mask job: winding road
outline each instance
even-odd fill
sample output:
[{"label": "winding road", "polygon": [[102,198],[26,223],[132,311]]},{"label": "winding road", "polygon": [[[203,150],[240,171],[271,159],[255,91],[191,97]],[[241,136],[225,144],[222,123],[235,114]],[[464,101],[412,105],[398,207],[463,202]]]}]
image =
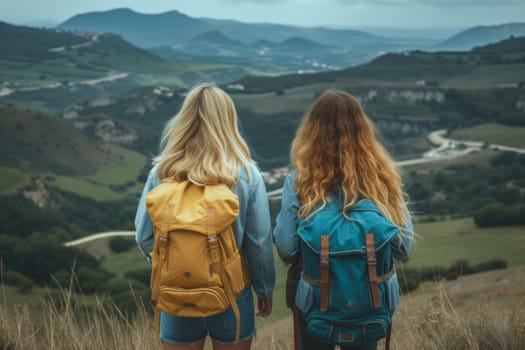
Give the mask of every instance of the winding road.
[{"label": "winding road", "polygon": [[[460,157],[476,151],[480,151],[484,146],[485,142],[467,141],[462,141],[444,138],[448,130],[442,129],[431,132],[427,137],[429,141],[437,147],[430,150],[424,153],[421,158],[407,160],[396,162],[397,166],[406,166],[437,161],[445,159],[450,159]],[[135,236],[135,231],[111,231],[107,232],[98,233],[65,243],[65,246],[74,246],[98,239],[119,236]],[[496,150],[508,151],[525,154],[525,149],[495,144],[490,144],[485,147]],[[279,199],[283,189],[277,189],[268,192],[268,198],[274,200]]]}]

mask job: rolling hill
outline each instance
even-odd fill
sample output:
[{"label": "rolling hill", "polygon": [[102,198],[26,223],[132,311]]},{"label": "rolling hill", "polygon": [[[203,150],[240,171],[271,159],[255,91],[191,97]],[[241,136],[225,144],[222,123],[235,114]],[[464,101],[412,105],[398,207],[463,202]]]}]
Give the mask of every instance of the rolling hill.
[{"label": "rolling hill", "polygon": [[404,84],[410,86],[415,86],[419,84],[427,86],[439,86],[443,88],[456,88],[517,86],[525,80],[525,49],[520,38],[514,38],[498,43],[478,47],[470,51],[453,52],[447,51],[407,51],[399,53],[387,53],[376,58],[368,63],[333,72],[323,72],[312,74],[292,74],[275,77],[266,77],[248,76],[235,83],[242,85],[245,92],[265,92],[323,83],[347,85],[351,83],[364,85],[377,84]]},{"label": "rolling hill", "polygon": [[525,23],[508,23],[506,24],[483,26],[478,26],[467,29],[440,43],[436,45],[436,48],[442,50],[469,50],[477,46],[481,46],[507,39],[512,36],[518,37],[521,36],[525,36]]},{"label": "rolling hill", "polygon": [[476,47],[471,51],[475,53],[490,54],[515,54],[519,55],[525,53],[525,35],[521,37],[512,37],[508,39],[495,43],[484,46]]},{"label": "rolling hill", "polygon": [[86,37],[81,35],[74,35],[70,33],[60,32],[53,29],[38,29],[30,27],[18,26],[11,25],[4,22],[0,22],[0,47],[2,47],[2,51],[0,51],[0,60],[10,60],[33,61],[40,59],[50,59],[59,57],[58,53],[52,51],[53,48],[62,47],[81,44],[87,41]]},{"label": "rolling hill", "polygon": [[78,175],[92,173],[100,166],[108,162],[109,158],[106,152],[101,148],[98,140],[78,130],[68,121],[39,112],[23,110],[0,105],[0,165],[15,168],[31,173],[50,171],[65,174],[74,174]]},{"label": "rolling hill", "polygon": [[61,113],[63,109],[73,102],[79,100],[98,97],[121,92],[142,86],[160,83],[182,87],[195,84],[200,81],[215,81],[222,84],[236,80],[247,74],[243,68],[230,63],[204,62],[170,62],[144,49],[136,47],[114,34],[70,32],[54,29],[31,28],[4,23],[0,23],[0,83],[0,102],[11,103],[25,107],[43,110],[54,113]]},{"label": "rolling hill", "polygon": [[119,8],[108,11],[94,12],[79,14],[72,17],[59,25],[59,28],[87,32],[98,33],[102,32],[119,34],[135,45],[146,47],[151,47],[169,45],[183,42],[197,35],[214,29],[214,26],[204,21],[187,16],[177,11],[170,11],[155,15],[143,14],[134,11],[128,8]]}]

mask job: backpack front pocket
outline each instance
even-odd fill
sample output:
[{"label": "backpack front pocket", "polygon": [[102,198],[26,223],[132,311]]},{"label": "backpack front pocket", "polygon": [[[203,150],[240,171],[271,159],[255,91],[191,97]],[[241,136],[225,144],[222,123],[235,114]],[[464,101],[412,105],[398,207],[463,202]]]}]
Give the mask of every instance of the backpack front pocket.
[{"label": "backpack front pocket", "polygon": [[158,295],[157,307],[162,311],[172,315],[184,317],[205,317],[215,315],[226,311],[230,304],[223,289],[217,286],[203,288],[196,288],[188,289],[172,287],[161,287]]},{"label": "backpack front pocket", "polygon": [[334,323],[322,318],[312,318],[307,321],[307,332],[314,338],[323,343],[335,344],[343,346],[356,345],[363,345],[373,341],[377,341],[385,337],[389,326],[387,318],[377,317],[376,318],[363,320],[359,322],[345,323]]},{"label": "backpack front pocket", "polygon": [[231,286],[233,294],[237,295],[243,291],[247,286],[245,280],[248,278],[245,278],[244,273],[242,261],[242,256],[239,254],[235,254],[227,260],[224,264],[225,273]]}]

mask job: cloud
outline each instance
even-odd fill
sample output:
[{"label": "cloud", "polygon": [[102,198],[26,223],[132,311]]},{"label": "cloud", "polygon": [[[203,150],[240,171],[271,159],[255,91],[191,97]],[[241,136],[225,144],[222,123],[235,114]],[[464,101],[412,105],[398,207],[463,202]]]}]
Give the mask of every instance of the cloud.
[{"label": "cloud", "polygon": [[265,4],[271,4],[288,2],[288,0],[221,0],[228,3],[240,4],[241,3],[246,3]]},{"label": "cloud", "polygon": [[476,5],[481,6],[504,5],[509,4],[520,4],[523,0],[451,0],[334,0],[337,2],[344,5],[370,4],[379,5],[404,5],[408,6],[413,5],[418,5],[447,6],[461,7],[476,6]]}]

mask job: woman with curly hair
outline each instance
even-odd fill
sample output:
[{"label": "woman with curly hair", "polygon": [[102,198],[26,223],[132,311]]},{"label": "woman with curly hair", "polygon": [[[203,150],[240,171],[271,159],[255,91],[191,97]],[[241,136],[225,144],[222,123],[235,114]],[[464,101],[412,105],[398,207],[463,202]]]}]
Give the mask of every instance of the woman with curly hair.
[{"label": "woman with curly hair", "polygon": [[[298,229],[301,222],[309,219],[335,200],[346,218],[351,219],[351,208],[364,200],[371,201],[391,223],[400,228],[399,233],[391,243],[393,258],[406,259],[411,248],[413,234],[411,218],[403,195],[401,177],[394,162],[377,139],[373,123],[366,115],[358,100],[344,91],[328,90],[316,100],[304,118],[297,132],[291,148],[291,161],[294,169],[286,179],[283,188],[281,210],[277,218],[274,236],[279,256],[287,263],[294,265],[301,262],[301,247]],[[334,349],[335,344],[324,344],[311,337],[306,331],[304,312],[298,312],[299,326],[296,348],[305,349]],[[377,341],[361,345],[343,345],[340,349],[377,349]]]}]

